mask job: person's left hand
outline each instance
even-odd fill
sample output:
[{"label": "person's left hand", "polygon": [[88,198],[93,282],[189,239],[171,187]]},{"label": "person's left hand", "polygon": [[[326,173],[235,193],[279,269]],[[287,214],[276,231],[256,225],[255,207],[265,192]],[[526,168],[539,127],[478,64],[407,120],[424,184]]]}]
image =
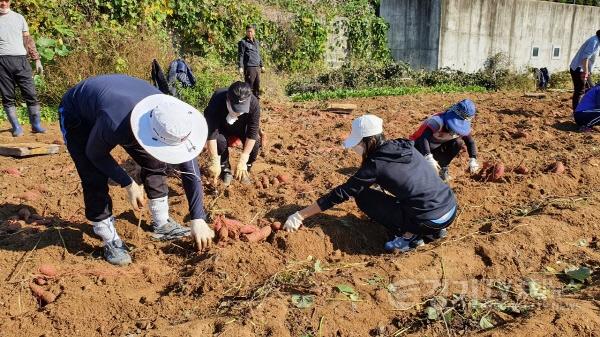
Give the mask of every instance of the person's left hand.
[{"label": "person's left hand", "polygon": [[288,217],[283,227],[283,229],[287,231],[288,232],[294,232],[298,230],[303,223],[304,218],[302,216],[299,212],[296,212]]},{"label": "person's left hand", "polygon": [[214,232],[203,219],[192,219],[191,222],[191,234],[195,241],[197,246],[198,251],[201,251],[210,247],[215,236]]},{"label": "person's left hand", "polygon": [[479,171],[480,167],[480,166],[476,158],[470,158],[469,163],[469,172],[473,174],[477,173]]},{"label": "person's left hand", "polygon": [[40,59],[36,59],[35,62],[36,73],[40,75],[40,76],[43,75],[44,69]]},{"label": "person's left hand", "polygon": [[264,66],[262,67],[261,68],[261,72],[264,73],[266,71]]},{"label": "person's left hand", "polygon": [[243,180],[243,179],[248,177],[248,169],[247,165],[249,158],[249,154],[242,153],[240,156],[239,161],[236,167],[234,175],[235,179],[239,180]]}]

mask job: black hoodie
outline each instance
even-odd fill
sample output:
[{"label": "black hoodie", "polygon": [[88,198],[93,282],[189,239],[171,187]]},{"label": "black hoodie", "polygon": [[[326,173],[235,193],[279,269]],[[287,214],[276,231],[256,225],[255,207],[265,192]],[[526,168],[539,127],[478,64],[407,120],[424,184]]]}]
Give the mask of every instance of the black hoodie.
[{"label": "black hoodie", "polygon": [[414,147],[411,141],[404,139],[397,139],[384,142],[375,152],[369,155],[357,172],[345,183],[337,187],[317,201],[318,204],[323,211],[358,195],[365,189],[374,184],[378,184],[382,188],[397,198],[399,206],[403,208],[409,218],[417,220],[437,220],[451,210],[457,204],[453,191],[439,177],[418,151]]}]

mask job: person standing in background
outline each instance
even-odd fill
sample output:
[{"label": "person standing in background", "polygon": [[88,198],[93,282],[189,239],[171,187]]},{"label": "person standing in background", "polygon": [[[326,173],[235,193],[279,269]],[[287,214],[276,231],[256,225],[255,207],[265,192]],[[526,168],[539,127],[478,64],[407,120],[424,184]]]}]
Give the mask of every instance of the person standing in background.
[{"label": "person standing in background", "polygon": [[33,39],[29,32],[28,25],[23,16],[10,9],[11,0],[0,0],[0,91],[4,110],[12,127],[12,133],[13,137],[23,136],[23,130],[18,120],[15,98],[15,86],[19,87],[22,95],[26,102],[29,114],[29,118],[33,133],[42,133],[46,131],[41,125],[40,107],[35,88],[32,71],[27,55],[35,61],[36,71],[39,75],[43,73],[43,67]]},{"label": "person standing in background", "polygon": [[574,91],[572,99],[572,106],[574,113],[581,98],[584,94],[586,90],[592,87],[591,80],[591,73],[595,62],[596,56],[600,49],[600,30],[598,30],[595,35],[586,40],[575,55],[570,65],[570,72],[573,83]]},{"label": "person standing in background", "polygon": [[246,25],[246,35],[238,44],[238,61],[239,73],[244,77],[244,81],[250,85],[253,93],[256,98],[259,98],[260,92],[260,73],[265,71],[260,54],[259,42],[255,37],[255,25]]}]

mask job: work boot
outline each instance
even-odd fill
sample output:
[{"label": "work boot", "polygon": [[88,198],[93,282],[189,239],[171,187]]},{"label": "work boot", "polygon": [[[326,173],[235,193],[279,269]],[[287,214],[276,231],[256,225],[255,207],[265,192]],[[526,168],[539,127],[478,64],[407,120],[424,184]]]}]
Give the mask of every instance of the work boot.
[{"label": "work boot", "polygon": [[16,107],[12,106],[8,107],[5,106],[4,109],[7,115],[7,117],[12,127],[11,133],[12,132],[12,137],[18,137],[23,136],[23,130],[18,120],[17,114]]},{"label": "work boot", "polygon": [[34,106],[28,106],[29,118],[31,124],[32,132],[33,133],[45,133],[46,129],[41,126],[41,119],[40,108],[39,104]]},{"label": "work boot", "polygon": [[154,232],[151,238],[155,240],[166,241],[182,238],[190,235],[190,228],[183,226],[179,224],[173,219],[169,218],[166,224],[158,227],[153,223]]},{"label": "work boot", "polygon": [[127,248],[120,240],[116,240],[106,243],[104,247],[104,256],[106,260],[110,263],[114,265],[121,266],[129,265],[132,261]]},{"label": "work boot", "polygon": [[449,167],[447,166],[443,166],[445,167],[441,167],[439,174],[441,179],[445,182],[449,182],[451,179],[451,177],[449,173]]},{"label": "work boot", "polygon": [[384,247],[386,251],[393,251],[406,252],[410,250],[418,247],[424,245],[424,241],[417,235],[413,234],[413,235],[409,237],[402,236],[397,236],[392,240],[387,242]]}]

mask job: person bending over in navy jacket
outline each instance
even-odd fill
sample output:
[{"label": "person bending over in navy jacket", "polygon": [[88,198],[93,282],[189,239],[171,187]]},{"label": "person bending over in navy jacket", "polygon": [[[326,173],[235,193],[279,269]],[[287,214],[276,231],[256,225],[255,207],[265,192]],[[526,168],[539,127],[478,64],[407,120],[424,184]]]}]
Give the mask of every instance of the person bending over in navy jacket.
[{"label": "person bending over in navy jacket", "polygon": [[415,147],[424,155],[428,162],[439,174],[442,180],[448,182],[451,178],[449,174],[449,165],[454,158],[458,155],[465,144],[470,158],[469,163],[469,171],[472,173],[477,173],[480,167],[477,158],[477,150],[475,141],[471,134],[471,121],[474,117],[476,112],[475,104],[470,100],[466,99],[454,105],[444,112],[428,118],[410,138],[415,142]]},{"label": "person bending over in navy jacket", "polygon": [[[382,119],[373,115],[363,115],[353,121],[351,134],[343,143],[344,148],[351,149],[362,158],[362,164],[356,173],[345,183],[337,187],[311,205],[289,216],[283,228],[290,232],[298,230],[304,219],[324,211],[353,197],[358,207],[373,220],[384,226],[396,236],[385,244],[385,249],[405,252],[424,243],[423,239],[433,240],[445,237],[447,233],[446,229],[455,219],[457,212],[457,203],[453,192],[430,168],[426,160],[413,146],[412,142],[405,139],[385,140]],[[386,192],[371,188],[375,183]]]},{"label": "person bending over in navy jacket", "polygon": [[595,86],[586,93],[583,97],[575,110],[574,115],[575,121],[579,127],[579,131],[583,132],[587,132],[592,131],[594,126],[600,124],[600,86]]},{"label": "person bending over in navy jacket", "polygon": [[[207,136],[207,124],[201,113],[191,106],[171,96],[165,95],[144,80],[122,75],[103,75],[86,79],[73,87],[64,95],[59,108],[61,130],[68,150],[74,162],[82,183],[86,218],[92,222],[94,232],[104,241],[104,255],[107,261],[116,265],[125,265],[132,262],[126,247],[116,231],[108,185],[109,178],[126,189],[129,201],[136,212],[145,205],[144,189],[148,197],[154,232],[153,238],[159,240],[170,240],[190,235],[190,229],[182,226],[170,218],[166,177],[167,164],[176,164],[182,174],[182,180],[190,208],[191,232],[200,250],[209,246],[215,234],[207,224],[203,204],[203,191],[196,157],[203,149]],[[109,152],[118,145],[122,146],[141,168],[142,189],[113,158]]]}]

